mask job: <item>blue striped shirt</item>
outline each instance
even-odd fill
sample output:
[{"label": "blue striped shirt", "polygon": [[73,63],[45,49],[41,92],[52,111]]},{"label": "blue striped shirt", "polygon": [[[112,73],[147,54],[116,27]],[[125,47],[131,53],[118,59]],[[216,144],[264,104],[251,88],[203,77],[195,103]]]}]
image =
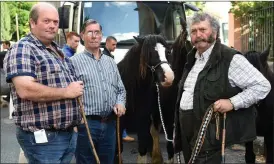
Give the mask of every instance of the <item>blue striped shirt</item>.
[{"label": "blue striped shirt", "polygon": [[98,60],[89,52],[86,49],[85,51],[72,57],[71,58],[73,64],[75,68],[76,73],[80,80],[84,81],[84,93],[83,95],[84,99],[83,104],[86,115],[98,115],[104,117],[110,115],[113,110],[114,104],[121,104],[125,106],[126,96],[126,92],[122,81],[116,64],[114,60],[110,57],[102,54]]}]

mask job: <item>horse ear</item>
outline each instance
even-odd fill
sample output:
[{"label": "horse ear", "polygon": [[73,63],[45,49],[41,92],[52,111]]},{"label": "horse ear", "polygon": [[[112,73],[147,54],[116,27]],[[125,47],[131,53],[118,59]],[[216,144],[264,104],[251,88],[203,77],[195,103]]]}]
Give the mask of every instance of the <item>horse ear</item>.
[{"label": "horse ear", "polygon": [[134,39],[140,44],[142,44],[144,40],[145,39],[141,37],[137,37],[133,36]]},{"label": "horse ear", "polygon": [[260,54],[260,58],[261,62],[266,62],[269,55],[271,44],[268,44],[270,45],[266,48],[268,49],[266,49]]}]

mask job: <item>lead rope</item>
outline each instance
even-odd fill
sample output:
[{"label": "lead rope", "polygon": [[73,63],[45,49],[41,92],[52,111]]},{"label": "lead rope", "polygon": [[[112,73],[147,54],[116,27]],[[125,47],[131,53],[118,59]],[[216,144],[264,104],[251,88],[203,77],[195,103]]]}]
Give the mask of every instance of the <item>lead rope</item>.
[{"label": "lead rope", "polygon": [[[174,142],[172,141],[174,140],[168,139],[166,130],[162,114],[160,99],[160,93],[158,84],[156,83],[158,98],[158,105],[160,116],[161,121],[164,132],[165,133],[165,137],[166,141],[170,142]],[[180,164],[181,164],[181,161],[180,152],[178,153],[176,153],[177,158],[177,162]]]},{"label": "lead rope", "polygon": [[156,83],[157,90],[158,96],[158,105],[160,116],[161,121],[162,125],[165,135],[165,137],[166,141],[170,142],[174,142],[172,141],[174,140],[168,139],[166,130],[165,125],[163,119],[161,108],[160,99],[160,93],[158,84]]},{"label": "lead rope", "polygon": [[203,118],[202,124],[201,124],[199,132],[196,140],[195,145],[192,151],[191,157],[188,163],[189,164],[194,163],[196,159],[196,158],[199,153],[204,142],[205,136],[206,136],[206,132],[208,125],[212,118],[213,114],[215,115],[216,121],[216,139],[219,140],[219,113],[217,112],[214,113],[213,104],[211,104],[208,108]]}]

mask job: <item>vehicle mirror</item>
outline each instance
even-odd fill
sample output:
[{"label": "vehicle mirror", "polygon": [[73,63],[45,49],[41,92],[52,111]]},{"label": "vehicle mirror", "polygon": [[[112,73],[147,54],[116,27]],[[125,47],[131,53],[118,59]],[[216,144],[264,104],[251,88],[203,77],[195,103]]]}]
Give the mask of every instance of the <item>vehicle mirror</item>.
[{"label": "vehicle mirror", "polygon": [[59,28],[64,29],[70,28],[69,27],[69,20],[70,10],[69,6],[62,6],[64,7],[60,7],[58,8],[59,20]]}]

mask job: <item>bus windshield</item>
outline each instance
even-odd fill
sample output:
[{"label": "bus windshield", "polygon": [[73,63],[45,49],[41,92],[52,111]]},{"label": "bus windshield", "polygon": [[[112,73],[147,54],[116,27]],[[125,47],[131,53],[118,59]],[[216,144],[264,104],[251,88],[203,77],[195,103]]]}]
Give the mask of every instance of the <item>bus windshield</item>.
[{"label": "bus windshield", "polygon": [[120,2],[122,1],[110,2],[97,1],[93,2],[83,2],[83,9],[82,20],[93,19],[99,22],[102,26],[103,37],[102,42],[105,42],[106,37],[111,35],[115,37],[119,43],[134,43],[133,36],[144,36],[150,34],[162,34],[167,40],[174,41],[177,36],[179,35],[181,28],[179,19],[184,15],[184,11],[179,3],[171,2]]},{"label": "bus windshield", "polygon": [[93,19],[97,21],[101,24],[103,33],[103,37],[102,42],[105,42],[106,37],[111,35],[115,37],[116,38],[118,42],[125,41],[131,41],[133,38],[133,36],[138,36],[139,34],[139,18],[138,13],[135,9],[137,8],[137,4],[134,2],[84,2],[83,19],[84,21],[88,19]]}]

